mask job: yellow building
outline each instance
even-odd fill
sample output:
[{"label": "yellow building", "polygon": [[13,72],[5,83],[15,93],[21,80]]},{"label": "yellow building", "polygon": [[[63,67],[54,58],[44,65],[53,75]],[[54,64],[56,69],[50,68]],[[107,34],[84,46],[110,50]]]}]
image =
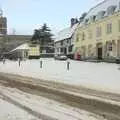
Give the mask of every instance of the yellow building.
[{"label": "yellow building", "polygon": [[120,0],[105,0],[105,1],[91,9],[90,10],[87,14],[82,22],[80,22],[76,31],[74,34],[74,53],[77,54],[79,53],[80,54],[82,59],[115,59],[120,57],[120,11]]},{"label": "yellow building", "polygon": [[28,54],[29,58],[40,58],[40,45],[38,44],[31,44],[30,43],[29,48]]}]

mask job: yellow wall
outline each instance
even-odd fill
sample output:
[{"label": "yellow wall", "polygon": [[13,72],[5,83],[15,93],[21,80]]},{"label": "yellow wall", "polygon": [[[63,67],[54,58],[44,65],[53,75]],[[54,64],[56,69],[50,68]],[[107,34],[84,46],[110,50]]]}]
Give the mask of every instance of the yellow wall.
[{"label": "yellow wall", "polygon": [[[108,41],[115,40],[117,43],[117,39],[118,40],[120,39],[119,35],[120,37],[119,26],[118,22],[120,19],[120,13],[115,13],[114,15],[107,17],[104,18],[93,23],[87,24],[89,25],[85,25],[83,26],[79,25],[74,35],[74,48],[75,52],[77,52],[76,48],[82,48],[80,47],[85,46],[87,49],[89,44],[90,46],[90,44],[94,46],[92,47],[96,47],[97,42],[98,43],[102,43],[105,44],[107,40]],[[108,23],[112,23],[112,32],[111,34],[107,34],[107,25]],[[100,37],[96,37],[96,29],[97,27],[101,27],[102,35]],[[89,32],[87,31],[92,31],[92,37],[90,40],[89,36]],[[85,34],[85,40],[82,40],[82,35],[83,31]],[[88,53],[86,49],[86,56],[88,56]],[[79,41],[76,40],[79,38]],[[79,49],[78,51],[80,51]]]},{"label": "yellow wall", "polygon": [[34,45],[36,44],[32,45],[32,47],[30,44],[29,56],[39,56],[40,54],[40,46],[38,45]]}]

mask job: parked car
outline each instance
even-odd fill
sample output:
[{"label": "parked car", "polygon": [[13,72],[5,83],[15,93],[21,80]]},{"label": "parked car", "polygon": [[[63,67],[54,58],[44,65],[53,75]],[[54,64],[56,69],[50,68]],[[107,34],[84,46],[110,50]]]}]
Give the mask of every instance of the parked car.
[{"label": "parked car", "polygon": [[120,64],[120,58],[116,58],[116,63],[119,64]]},{"label": "parked car", "polygon": [[55,54],[54,59],[59,60],[67,60],[68,59],[66,55],[56,55]]}]

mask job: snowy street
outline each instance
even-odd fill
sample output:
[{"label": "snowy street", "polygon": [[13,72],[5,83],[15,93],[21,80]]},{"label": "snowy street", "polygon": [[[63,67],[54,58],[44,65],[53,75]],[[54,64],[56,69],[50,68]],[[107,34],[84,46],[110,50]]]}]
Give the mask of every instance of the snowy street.
[{"label": "snowy street", "polygon": [[[35,120],[39,119],[42,120],[67,120],[65,119],[72,120],[119,120],[120,116],[120,95],[116,94],[102,92],[84,88],[55,82],[51,81],[47,81],[33,78],[19,76],[19,75],[8,74],[4,73],[0,73],[0,99],[1,103],[0,110],[0,117],[5,119],[2,120],[13,120],[24,119],[18,115],[19,111],[25,119],[30,120],[34,119]],[[13,109],[17,109],[16,110],[12,112],[12,109],[10,112],[11,106],[12,104]],[[15,118],[18,117],[18,119]]]},{"label": "snowy street", "polygon": [[[20,67],[17,60],[16,62],[7,60],[4,65],[1,61],[0,64],[0,119],[5,120],[19,120],[23,119],[28,120],[83,120],[119,120],[120,116],[120,111],[119,113],[120,107],[120,74],[119,65],[115,64],[103,63],[93,63],[77,61],[69,60],[70,64],[70,70],[67,70],[67,61],[59,61],[52,59],[41,59],[39,60],[32,60],[22,61]],[[43,64],[41,69],[40,65],[40,60]]]},{"label": "snowy street", "polygon": [[[10,104],[10,103],[5,101],[1,99],[0,100],[0,119],[3,120],[39,120],[37,118],[29,114],[25,111],[17,107],[12,104]],[[1,95],[0,98],[2,97]]]},{"label": "snowy street", "polygon": [[[97,90],[111,92],[116,93],[120,93],[120,69],[119,71],[120,66],[116,64],[104,63],[93,63],[77,61],[69,60],[70,64],[70,69],[68,72],[67,67],[67,61],[59,61],[52,59],[42,59],[38,60],[31,60],[23,61],[22,60],[20,68],[17,61],[16,62],[10,61],[7,60],[5,64],[4,65],[1,61],[0,66],[0,72],[10,73],[15,74],[37,78],[44,80],[47,80],[59,82],[69,84],[80,86],[83,86],[91,89],[95,89]],[[40,67],[40,60],[43,64],[41,69]]]},{"label": "snowy street", "polygon": [[12,88],[4,86],[0,84],[0,120],[105,120],[104,118],[89,112],[72,107],[69,106],[49,99],[43,97],[30,94],[26,93],[15,88]]}]

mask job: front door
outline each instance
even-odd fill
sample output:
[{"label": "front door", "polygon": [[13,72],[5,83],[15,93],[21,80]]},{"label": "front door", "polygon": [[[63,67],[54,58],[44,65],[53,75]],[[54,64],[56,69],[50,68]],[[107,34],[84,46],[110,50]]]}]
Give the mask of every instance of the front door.
[{"label": "front door", "polygon": [[66,56],[67,52],[67,48],[64,48],[64,53]]},{"label": "front door", "polygon": [[102,58],[102,47],[98,48],[98,59],[101,60]]}]

